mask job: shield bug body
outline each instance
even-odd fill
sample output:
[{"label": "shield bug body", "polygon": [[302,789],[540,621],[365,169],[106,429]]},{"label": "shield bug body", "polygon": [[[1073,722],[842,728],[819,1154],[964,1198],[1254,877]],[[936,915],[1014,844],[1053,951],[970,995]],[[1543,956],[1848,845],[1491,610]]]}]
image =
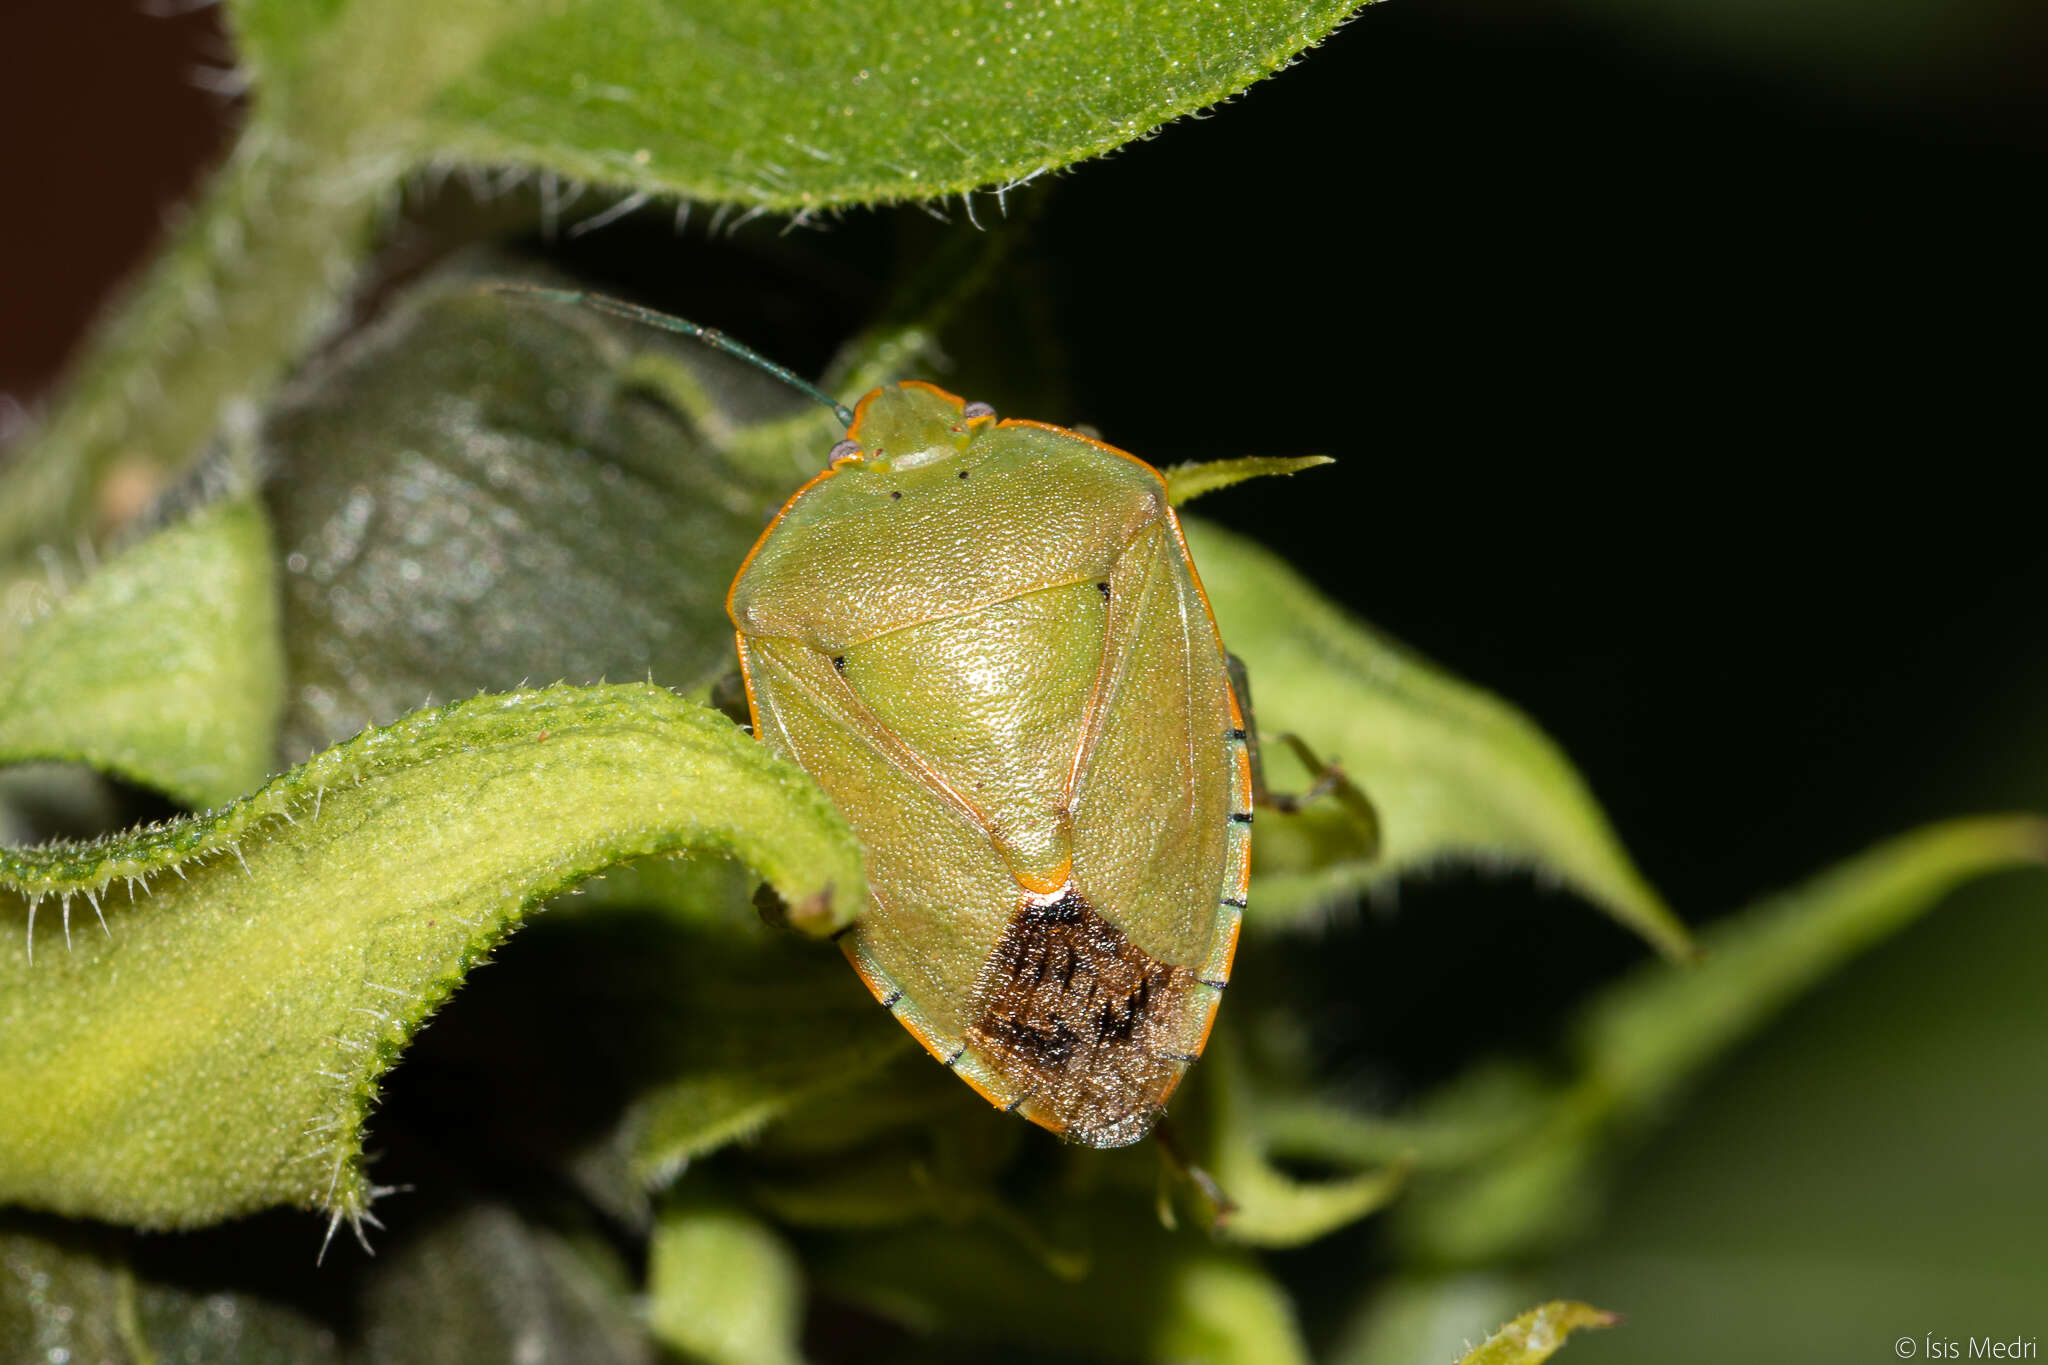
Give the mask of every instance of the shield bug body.
[{"label": "shield bug body", "polygon": [[728,593],[756,736],[805,767],[844,813],[866,848],[872,905],[842,943],[867,986],[925,1047],[993,1103],[1085,1145],[1120,1146],[1144,1137],[1205,1040],[1228,977],[1247,887],[1253,795],[1244,727],[1215,627],[1158,472],[1134,457],[1068,430],[995,416],[927,384],[911,382],[867,394],[829,468],[792,497],[758,540]]},{"label": "shield bug body", "polygon": [[596,307],[696,337],[762,367],[834,409],[848,429],[826,469],[787,501],[754,545],[727,594],[755,736],[806,769],[845,815],[865,848],[872,902],[841,945],[869,989],[930,1052],[992,1103],[1084,1145],[1117,1147],[1142,1139],[1205,1042],[1230,971],[1248,884],[1253,787],[1246,729],[1216,629],[1159,473],[1135,457],[1061,427],[1009,419],[915,380],[872,391],[851,412],[795,375],[712,330],[597,295],[514,289]]}]

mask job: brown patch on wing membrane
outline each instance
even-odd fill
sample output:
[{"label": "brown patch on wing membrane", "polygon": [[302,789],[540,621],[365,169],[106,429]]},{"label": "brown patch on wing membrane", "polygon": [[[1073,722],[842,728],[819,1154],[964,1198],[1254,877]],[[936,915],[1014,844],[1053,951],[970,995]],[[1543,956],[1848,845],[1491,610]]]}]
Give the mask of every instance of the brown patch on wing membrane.
[{"label": "brown patch on wing membrane", "polygon": [[1155,960],[1097,913],[1071,886],[1055,900],[1026,900],[981,969],[970,1004],[966,1040],[1018,1088],[1032,1118],[1076,1141],[1099,1148],[1125,1145],[1146,1136],[1189,1058],[1191,1040],[1181,1037],[1192,971]]}]

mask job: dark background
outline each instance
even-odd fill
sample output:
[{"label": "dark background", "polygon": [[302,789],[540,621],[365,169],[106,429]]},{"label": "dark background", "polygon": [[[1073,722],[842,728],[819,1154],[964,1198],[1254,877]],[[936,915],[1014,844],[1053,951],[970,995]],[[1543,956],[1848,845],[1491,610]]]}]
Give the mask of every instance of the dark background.
[{"label": "dark background", "polygon": [[[1991,4],[1708,5],[1701,0],[1390,0],[1239,101],[1025,192],[1042,212],[1010,287],[1047,323],[1067,409],[1029,415],[1080,423],[1155,461],[1325,451],[1339,467],[1222,496],[1200,510],[1266,538],[1352,610],[1531,712],[1572,753],[1648,875],[1689,919],[1706,919],[1919,821],[1976,810],[2048,805],[2048,643],[2041,499],[2041,173],[2048,142],[2048,23],[2038,8]],[[0,15],[0,125],[10,209],[0,216],[0,392],[39,403],[98,306],[225,147],[239,107],[206,72],[231,56],[214,10],[161,19],[127,6],[15,0]],[[1357,1008],[1327,1022],[1333,1054],[1371,1053],[1419,1084],[1479,1050],[1538,1046],[1585,987],[1641,955],[1634,943],[1584,909],[1528,886],[1454,877],[1403,890],[1399,914],[1337,931],[1320,968],[1354,981]],[[907,210],[851,214],[789,246],[774,223],[677,239],[658,209],[580,241],[563,257],[815,370],[876,299]],[[1919,1009],[1972,995],[1971,933],[1994,955],[2048,950],[1996,944],[1996,910],[1917,928],[1865,974],[1937,960],[1950,975]],[[2041,1088],[2039,1012],[2029,1034],[2005,1032],[2003,1084]],[[1738,1142],[1774,1140],[1743,1114],[1739,1075],[1700,1101]],[[1456,1016],[1439,1005],[1441,988],[1514,981],[1511,1003]],[[1855,1010],[1856,971],[1835,986],[1838,1035],[1882,1050]],[[1869,1360],[1919,1323],[1871,1326]],[[1914,1159],[1937,1171],[1963,1159],[1935,1142]],[[1780,1033],[1827,1028],[1809,1009]],[[22,412],[0,399],[0,435]]]}]

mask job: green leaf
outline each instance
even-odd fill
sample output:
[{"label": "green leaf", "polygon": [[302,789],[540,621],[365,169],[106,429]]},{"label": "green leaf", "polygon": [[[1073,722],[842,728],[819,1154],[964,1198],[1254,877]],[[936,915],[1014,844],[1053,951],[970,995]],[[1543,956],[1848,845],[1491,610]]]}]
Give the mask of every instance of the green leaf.
[{"label": "green leaf", "polygon": [[417,715],[322,754],[225,811],[98,842],[0,853],[0,904],[85,897],[107,916],[108,933],[84,932],[68,952],[47,915],[34,954],[0,954],[0,1085],[14,1116],[0,1132],[0,1200],[147,1226],[190,1226],[283,1202],[358,1216],[372,1195],[362,1167],[362,1125],[380,1078],[424,1019],[531,905],[616,861],[689,849],[728,853],[754,866],[782,896],[797,927],[821,935],[849,923],[865,894],[858,849],[844,823],[809,780],[717,715],[646,684],[487,696]]},{"label": "green leaf", "polygon": [[1562,1348],[1568,1335],[1577,1330],[1609,1327],[1619,1321],[1619,1316],[1579,1302],[1559,1300],[1545,1303],[1518,1316],[1461,1359],[1458,1365],[1540,1365]]},{"label": "green leaf", "polygon": [[[1335,852],[1355,845],[1344,815],[1335,805],[1260,824],[1249,923],[1271,925],[1304,920],[1372,882],[1453,858],[1529,868],[1565,883],[1674,958],[1690,951],[1686,930],[1634,868],[1582,780],[1553,742],[1509,705],[1441,671],[1330,605],[1277,558],[1240,537],[1197,522],[1186,522],[1187,537],[1226,644],[1248,663],[1262,734],[1297,733],[1365,790],[1381,818],[1382,856],[1365,862]],[[1268,746],[1269,780],[1281,785],[1270,768],[1278,746]]]},{"label": "green leaf", "polygon": [[648,1320],[656,1338],[690,1358],[713,1365],[798,1365],[804,1302],[804,1275],[791,1249],[769,1225],[733,1205],[691,1203],[668,1209],[659,1218],[650,1243],[648,1273]]},{"label": "green leaf", "polygon": [[215,503],[126,549],[16,637],[0,634],[0,763],[48,760],[81,762],[149,787],[191,806],[215,806],[257,786],[269,770],[283,675],[269,535],[262,511],[247,500]]},{"label": "green leaf", "polygon": [[1600,1159],[1612,1134],[1654,1119],[1707,1066],[1852,957],[1917,919],[1963,882],[2000,869],[2048,862],[2048,820],[2017,816],[1958,820],[1930,826],[1891,840],[1789,892],[1772,897],[1716,925],[1703,936],[1703,961],[1687,971],[1662,967],[1640,971],[1589,1002],[1573,1035],[1574,1082],[1554,1098],[1528,1132],[1470,1171],[1421,1185],[1400,1210],[1400,1226],[1409,1245],[1431,1261],[1478,1264],[1560,1242],[1586,1230],[1599,1209]]},{"label": "green leaf", "polygon": [[1362,1114],[1322,1099],[1284,1094],[1261,1100],[1258,1120],[1274,1156],[1323,1165],[1351,1166],[1404,1161],[1422,1172],[1470,1165],[1518,1138],[1542,1117],[1553,1094],[1541,1075],[1524,1066],[1481,1063],[1415,1113],[1391,1116]]},{"label": "green leaf", "polygon": [[1352,0],[1238,0],[1224,11],[1192,0],[1138,0],[1115,7],[934,5],[911,0],[845,0],[834,5],[724,4],[714,0],[616,0],[600,9],[520,5],[513,20],[484,19],[496,32],[474,62],[427,103],[421,142],[434,155],[483,164],[527,165],[636,191],[787,209],[935,198],[1024,180],[1115,148],[1241,91],[1325,37],[1355,6]]},{"label": "green leaf", "polygon": [[[832,437],[804,425],[772,451],[754,441],[743,458],[724,447],[749,424],[811,410],[782,385],[705,347],[585,308],[487,291],[467,271],[423,285],[302,380],[262,428],[261,462],[275,473],[264,489],[285,566],[282,616],[292,689],[284,726],[284,751],[294,757],[406,712],[430,696],[444,699],[540,682],[646,678],[681,689],[700,690],[734,662],[724,589],[770,513],[817,466]],[[687,386],[690,420],[646,392],[658,372],[666,397]]]},{"label": "green leaf", "polygon": [[1058,1274],[1016,1239],[988,1230],[919,1229],[867,1238],[826,1255],[817,1273],[821,1289],[945,1340],[1014,1342],[1091,1359],[1207,1362],[1211,1365],[1287,1365],[1307,1359],[1291,1304],[1281,1287],[1250,1256],[1209,1245],[1197,1235],[1165,1233],[1154,1220],[1097,1213],[1075,1226],[1071,1210],[1045,1206],[1036,1220],[1071,1228],[1080,1249],[1080,1273]]},{"label": "green leaf", "polygon": [[1930,825],[1890,840],[1785,893],[1771,897],[1714,926],[1703,938],[1704,962],[1695,973],[1642,972],[1593,1000],[1583,1015],[1574,1043],[1590,1085],[1642,1112],[1654,1108],[1710,1061],[1855,956],[1915,921],[1961,884],[2002,868],[2048,864],[2048,821],[2032,816],[1964,818]]},{"label": "green leaf", "polygon": [[1291,474],[1335,462],[1328,456],[1301,457],[1246,457],[1238,459],[1183,463],[1160,470],[1166,482],[1170,501],[1175,506],[1253,478]]}]

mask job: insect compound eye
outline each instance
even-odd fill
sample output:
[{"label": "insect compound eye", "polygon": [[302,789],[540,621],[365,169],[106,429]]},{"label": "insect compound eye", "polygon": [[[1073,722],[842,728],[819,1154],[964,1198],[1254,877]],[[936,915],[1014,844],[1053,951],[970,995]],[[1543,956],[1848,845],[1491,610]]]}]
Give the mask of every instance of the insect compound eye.
[{"label": "insect compound eye", "polygon": [[828,463],[834,463],[859,457],[863,451],[857,441],[846,439],[838,442],[830,449]]},{"label": "insect compound eye", "polygon": [[978,401],[966,403],[961,413],[966,419],[987,418],[994,418],[996,414],[995,410],[989,403]]}]

